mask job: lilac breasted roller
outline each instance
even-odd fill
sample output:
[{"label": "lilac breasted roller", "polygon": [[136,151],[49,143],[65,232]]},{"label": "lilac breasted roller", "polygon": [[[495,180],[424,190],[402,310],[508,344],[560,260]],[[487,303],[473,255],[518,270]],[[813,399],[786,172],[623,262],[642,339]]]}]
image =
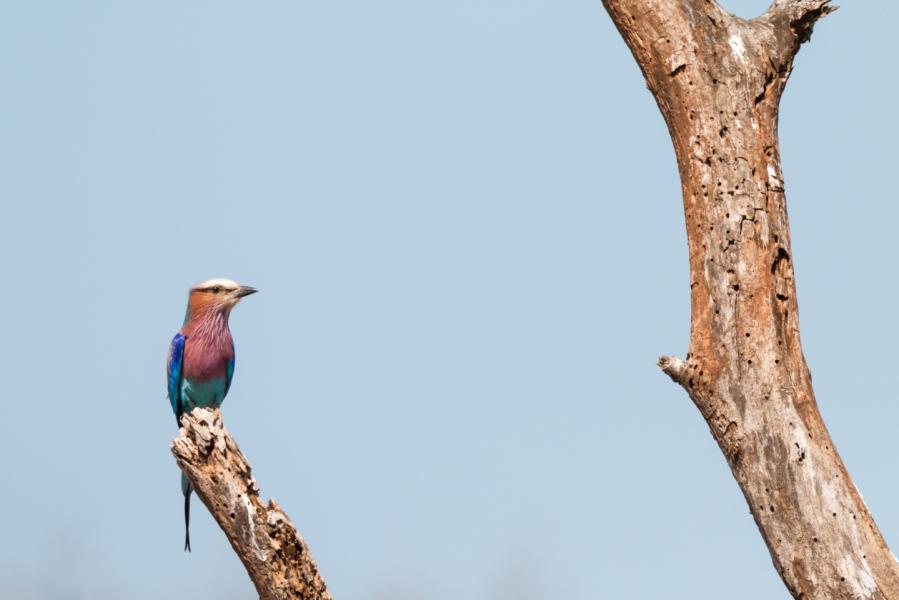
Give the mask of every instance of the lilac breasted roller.
[{"label": "lilac breasted roller", "polygon": [[[252,287],[239,285],[234,281],[226,279],[212,279],[197,285],[190,290],[187,310],[183,325],[173,338],[168,352],[167,367],[168,397],[180,428],[181,416],[196,407],[211,408],[219,407],[227,394],[232,380],[235,363],[234,346],[228,323],[230,312],[242,298],[258,291]],[[192,489],[186,477],[182,474],[182,490],[184,497],[185,537],[185,550],[190,551],[189,527],[190,497]]]}]

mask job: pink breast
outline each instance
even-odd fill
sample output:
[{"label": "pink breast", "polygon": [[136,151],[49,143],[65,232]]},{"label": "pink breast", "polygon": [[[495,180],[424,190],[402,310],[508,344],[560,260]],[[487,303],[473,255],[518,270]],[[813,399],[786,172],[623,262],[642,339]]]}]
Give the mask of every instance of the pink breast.
[{"label": "pink breast", "polygon": [[228,364],[234,356],[233,346],[230,334],[226,329],[226,334],[217,336],[188,336],[185,345],[183,368],[184,377],[199,382],[226,376]]}]

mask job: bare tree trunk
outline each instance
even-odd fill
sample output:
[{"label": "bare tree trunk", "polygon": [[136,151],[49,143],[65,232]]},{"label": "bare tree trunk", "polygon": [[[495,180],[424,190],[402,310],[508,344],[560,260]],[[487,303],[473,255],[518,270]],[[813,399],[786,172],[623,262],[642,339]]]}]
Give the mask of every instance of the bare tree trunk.
[{"label": "bare tree trunk", "polygon": [[809,39],[815,21],[835,9],[827,0],[776,0],[762,17],[747,21],[729,14],[712,0],[604,0],[604,5],[634,55],[668,125],[678,161],[687,226],[691,280],[691,336],[687,358],[661,357],[660,366],[672,379],[684,387],[708,423],[741,488],[782,579],[795,598],[899,598],[899,568],[836,451],[817,408],[810,375],[801,349],[792,257],[777,134],[778,104],[800,45]]},{"label": "bare tree trunk", "polygon": [[331,600],[331,596],[305,543],[287,516],[272,499],[266,507],[262,502],[248,462],[223,426],[219,410],[197,409],[182,417],[180,435],[172,443],[171,449],[180,467],[231,543],[255,585],[261,600]]}]

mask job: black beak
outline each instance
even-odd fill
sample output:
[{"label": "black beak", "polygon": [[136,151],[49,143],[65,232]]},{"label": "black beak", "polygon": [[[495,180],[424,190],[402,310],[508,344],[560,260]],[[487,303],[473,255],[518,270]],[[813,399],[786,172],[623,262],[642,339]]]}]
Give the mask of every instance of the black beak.
[{"label": "black beak", "polygon": [[252,287],[248,286],[240,286],[238,290],[234,293],[235,297],[240,298],[256,293],[258,290]]}]

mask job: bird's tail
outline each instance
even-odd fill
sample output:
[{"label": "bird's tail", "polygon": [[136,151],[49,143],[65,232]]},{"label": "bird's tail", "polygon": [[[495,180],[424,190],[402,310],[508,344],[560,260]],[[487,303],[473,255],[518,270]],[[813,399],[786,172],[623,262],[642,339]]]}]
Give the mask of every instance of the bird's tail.
[{"label": "bird's tail", "polygon": [[185,475],[182,474],[181,486],[184,497],[184,507],[185,529],[185,542],[184,551],[191,552],[189,530],[190,506],[190,496],[193,490],[193,489]]}]

